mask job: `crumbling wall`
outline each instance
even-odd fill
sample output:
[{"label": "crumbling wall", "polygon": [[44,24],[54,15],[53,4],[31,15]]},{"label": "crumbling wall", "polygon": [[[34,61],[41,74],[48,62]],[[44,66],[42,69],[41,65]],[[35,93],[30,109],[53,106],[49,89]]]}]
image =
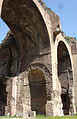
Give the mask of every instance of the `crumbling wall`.
[{"label": "crumbling wall", "polygon": [[[36,70],[40,70],[44,72],[45,79],[46,83],[45,85],[46,89],[46,94],[42,94],[46,96],[46,101],[51,100],[52,85],[51,81],[52,81],[51,75],[52,76],[51,70],[52,72],[51,65],[51,59],[50,50],[50,46],[49,46],[44,49],[42,44],[42,48],[40,44],[40,49],[34,45],[27,36],[26,39],[27,40],[19,42],[22,44],[20,44],[23,50],[20,50],[21,48],[18,49],[19,46],[18,45],[19,43],[16,39],[12,32],[9,32],[6,37],[2,44],[1,43],[2,47],[1,49],[3,52],[5,56],[7,48],[8,52],[7,58],[9,54],[8,62],[9,62],[6,67],[4,72],[4,70],[3,71],[3,72],[7,80],[6,81],[6,88],[5,90],[7,94],[7,105],[5,109],[6,110],[5,114],[7,115],[9,114],[13,115],[12,112],[12,104],[10,103],[14,102],[13,103],[14,106],[15,101],[13,102],[14,99],[13,98],[12,94],[13,90],[12,89],[13,81],[11,77],[13,77],[17,76],[16,82],[17,88],[16,99],[16,115],[20,115],[22,116],[25,110],[26,111],[27,109],[27,115],[32,111],[34,111],[34,109],[31,109],[31,105],[28,105],[28,103],[31,103],[30,99],[31,99],[30,88],[30,84],[28,75],[29,75],[30,71],[27,70],[31,70],[30,66],[31,67],[32,67]],[[29,83],[27,87],[24,86],[27,85],[23,83],[27,81],[28,79],[28,84]],[[45,115],[46,113],[46,107],[44,113]],[[28,97],[25,97],[25,95],[26,93]],[[30,102],[26,102],[28,101],[26,100],[27,98]],[[25,109],[24,110],[25,106],[27,106],[26,110]],[[41,52],[39,55],[39,49]],[[1,66],[3,66],[3,70],[4,69],[4,65]],[[5,71],[8,71],[6,74]],[[40,102],[37,104],[40,105]],[[26,74],[26,72],[28,72],[28,74]],[[27,80],[26,78],[27,76],[28,78]],[[40,81],[40,77],[38,80]],[[5,58],[4,56],[3,60]],[[29,106],[29,111],[28,109]],[[41,50],[42,49],[44,50]],[[2,77],[2,74],[1,75]]]},{"label": "crumbling wall", "polygon": [[[54,116],[61,115],[63,114],[62,107],[61,93],[61,91],[63,95],[68,90],[68,86],[71,85],[72,81],[72,71],[70,66],[69,68],[69,63],[64,58],[64,67],[59,66],[59,79],[58,81],[57,68],[57,53],[56,55],[55,50],[56,48],[55,43],[57,40],[57,36],[61,31],[61,26],[59,18],[55,13],[48,8],[46,6],[43,2],[44,1],[30,0],[23,0],[19,2],[19,0],[14,1],[8,0],[4,0],[2,9],[1,16],[13,32],[14,33],[8,33],[8,34],[2,45],[0,52],[1,58],[2,56],[0,67],[1,65],[0,71],[1,69],[0,77],[6,77],[7,81],[5,92],[7,92],[7,105],[6,110],[7,108],[6,115],[10,112],[10,115],[17,115],[29,116],[34,113],[35,110],[37,114],[39,112],[41,113],[49,116],[54,115]],[[39,75],[43,74],[44,78],[44,85],[45,90],[43,94],[44,98],[45,98],[43,108],[42,106],[41,110],[34,105],[33,109],[32,109],[31,104],[32,96],[34,100],[33,93],[33,92],[35,96],[37,91],[38,93],[38,88],[36,89],[35,87],[36,92],[30,90],[33,90],[30,83],[31,77],[35,78],[38,73],[34,74],[34,77],[33,76],[32,71],[38,71],[43,72]],[[39,105],[41,105],[40,98],[39,98],[35,100],[39,100]],[[63,49],[65,50],[59,54],[63,54],[67,50]],[[70,78],[70,84],[69,82],[67,83],[68,79],[66,78]],[[39,84],[40,83],[35,84],[39,87],[39,86],[42,82]],[[72,94],[70,89],[69,91],[69,95]],[[41,77],[38,78],[39,82],[42,77],[41,75]],[[8,91],[11,87],[12,84],[12,90]],[[9,104],[9,99],[11,100],[11,104]],[[40,91],[42,91],[42,88],[40,88]],[[7,89],[8,84],[10,85]],[[62,78],[66,77],[64,80]],[[61,55],[59,59],[61,59]],[[34,83],[32,83],[33,87]],[[65,85],[62,84],[65,83]],[[66,69],[65,67],[66,64]],[[59,87],[61,86],[62,88]]]},{"label": "crumbling wall", "polygon": [[[0,100],[1,102],[2,100],[1,105],[4,105],[4,109],[2,109],[3,113],[0,114],[3,115],[7,115],[11,114],[11,109],[12,93],[12,81],[11,77],[15,76],[17,73],[17,64],[18,58],[17,60],[18,56],[17,47],[16,43],[15,38],[12,32],[11,31],[9,32],[8,33],[6,37],[3,41],[3,42],[0,46],[1,46],[0,49],[0,82],[1,80],[0,86],[1,90],[2,90],[0,94],[1,100]],[[1,109],[0,111],[1,112]]]}]

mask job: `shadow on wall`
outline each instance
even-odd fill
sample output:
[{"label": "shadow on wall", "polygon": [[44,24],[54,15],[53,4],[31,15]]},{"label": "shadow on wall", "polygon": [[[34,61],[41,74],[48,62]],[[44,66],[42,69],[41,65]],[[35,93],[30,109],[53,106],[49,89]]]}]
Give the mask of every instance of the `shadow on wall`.
[{"label": "shadow on wall", "polygon": [[35,70],[30,71],[28,78],[29,78],[30,93],[31,95],[31,109],[32,111],[36,111],[36,114],[39,115],[46,115],[45,104],[47,103],[46,94],[46,83],[44,75],[42,71],[38,69],[33,69]]},{"label": "shadow on wall", "polygon": [[64,115],[68,115],[71,111],[72,113],[73,108],[73,104],[72,100],[73,102],[72,98],[73,94],[72,95],[73,91],[72,93],[73,79],[72,68],[70,56],[66,46],[65,45],[62,41],[60,41],[58,47],[58,53],[57,51],[58,59],[58,74],[59,80],[61,84],[61,97],[63,105],[63,109],[62,107],[64,114]]}]

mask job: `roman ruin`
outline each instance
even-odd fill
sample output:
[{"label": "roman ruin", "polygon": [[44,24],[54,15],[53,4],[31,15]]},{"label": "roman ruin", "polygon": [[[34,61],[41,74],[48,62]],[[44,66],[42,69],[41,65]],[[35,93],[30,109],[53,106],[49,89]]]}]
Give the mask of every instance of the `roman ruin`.
[{"label": "roman ruin", "polygon": [[27,116],[41,115],[52,116],[58,116],[67,115],[71,112],[76,113],[77,101],[77,78],[76,80],[77,74],[76,70],[77,64],[77,40],[73,39],[66,40],[64,35],[61,30],[61,23],[59,18],[53,11],[46,7],[46,6],[42,0],[0,0],[0,16],[3,20],[9,27],[12,30],[8,32],[6,37],[3,42],[0,46],[0,115],[22,116],[26,117]]}]

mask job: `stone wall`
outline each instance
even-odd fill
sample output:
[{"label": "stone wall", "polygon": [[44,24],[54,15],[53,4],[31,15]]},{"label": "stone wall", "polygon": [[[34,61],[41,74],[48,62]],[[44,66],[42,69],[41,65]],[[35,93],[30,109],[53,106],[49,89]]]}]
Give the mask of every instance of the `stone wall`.
[{"label": "stone wall", "polygon": [[[74,87],[74,81],[76,81],[73,75],[75,70],[73,70],[73,62],[72,55],[75,51],[74,47],[70,48],[70,43],[69,46],[67,42],[64,38],[61,33],[61,25],[59,17],[52,11],[46,7],[46,5],[42,2],[44,1],[39,2],[36,0],[21,0],[23,1],[16,0],[15,2],[10,0],[4,0],[3,2],[3,6],[0,5],[2,9],[1,10],[1,16],[2,18],[10,28],[13,32],[9,32],[6,37],[2,44],[1,43],[0,54],[1,59],[0,62],[0,78],[2,83],[6,80],[6,83],[4,87],[5,97],[7,97],[5,106],[4,107],[5,111],[5,115],[9,114],[13,116],[15,115],[20,116],[31,116],[37,114],[44,114],[47,116],[52,116],[50,115],[57,116],[61,116],[67,113],[63,110],[64,106],[71,107],[75,114]],[[58,52],[59,41],[60,42],[62,42],[65,46],[65,48],[62,44]],[[68,101],[68,106],[64,101],[65,97],[66,97]],[[70,110],[69,108],[68,112],[69,115]]]},{"label": "stone wall", "polygon": [[[5,90],[7,94],[7,103],[5,109],[5,115],[7,115],[9,114],[13,116],[16,115],[22,116],[23,115],[27,115],[27,117],[29,113],[31,114],[32,112],[30,111],[37,111],[39,115],[39,113],[44,114],[48,113],[48,111],[46,109],[47,101],[49,101],[51,100],[52,84],[52,77],[51,60],[50,47],[44,48],[45,49],[41,50],[41,46],[40,45],[40,50],[39,48],[38,50],[39,45],[38,47],[34,47],[32,43],[31,43],[27,37],[25,41],[24,40],[24,45],[22,40],[21,42],[21,47],[23,48],[22,51],[17,49],[18,48],[17,44],[19,43],[14,36],[12,32],[9,32],[1,45],[1,51],[4,51],[3,52],[5,57],[6,51],[5,53],[6,49],[10,49],[10,52],[7,52],[9,55],[8,64],[6,64],[5,70],[3,70],[5,65],[4,66],[2,61],[2,67],[1,69],[4,74],[4,78],[6,78],[6,90]],[[32,71],[36,71],[34,75],[34,76],[33,81],[35,77],[36,77],[35,82],[37,83],[32,83],[32,85],[38,86],[38,88],[37,88],[29,86],[31,85],[31,82],[29,77],[32,77],[30,76],[29,76]],[[42,91],[43,91],[43,89],[40,88],[44,85],[44,91],[45,92],[42,92],[42,97],[46,99],[45,100],[44,106],[42,106],[43,100],[39,95],[40,92],[37,91]],[[31,106],[32,102],[32,100],[35,101],[36,104],[37,105],[41,107],[41,110],[39,110],[40,108],[35,108],[34,104],[33,102],[33,106]],[[34,94],[36,97],[36,93],[38,94],[38,98],[35,100],[34,98],[32,95]],[[32,87],[34,89],[32,92],[32,94],[30,91]],[[42,51],[39,54],[39,50]],[[6,62],[7,58],[6,60],[4,56],[5,62]],[[36,81],[36,80],[38,80],[38,84]],[[41,83],[40,80],[43,80]],[[36,91],[35,93],[34,91],[35,89]],[[44,80],[42,79],[43,77],[44,79]],[[38,101],[37,100],[37,99],[40,100]],[[43,44],[42,47],[43,49]],[[1,75],[2,77],[2,72]],[[33,77],[33,74],[31,74],[32,75]],[[27,46],[28,44],[28,48]],[[9,65],[9,69],[8,67]],[[39,75],[38,73],[39,71]],[[41,75],[42,73],[42,77]],[[36,102],[40,102],[38,103]],[[7,56],[8,58],[8,55]],[[9,72],[6,72],[7,71]],[[11,77],[13,78],[10,78]]]}]

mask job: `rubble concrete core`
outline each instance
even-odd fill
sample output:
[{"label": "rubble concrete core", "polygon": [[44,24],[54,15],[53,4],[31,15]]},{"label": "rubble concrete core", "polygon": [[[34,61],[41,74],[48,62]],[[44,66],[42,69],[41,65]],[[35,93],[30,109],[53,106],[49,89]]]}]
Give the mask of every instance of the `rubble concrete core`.
[{"label": "rubble concrete core", "polygon": [[65,115],[76,112],[75,105],[77,101],[76,90],[76,74],[74,66],[75,62],[74,57],[77,53],[76,52],[76,42],[74,41],[68,44],[61,32],[61,24],[58,16],[51,10],[47,8],[43,1],[38,2],[37,0],[24,0],[20,1],[18,0],[14,1],[8,0],[4,0],[0,3],[1,13],[1,17],[13,32],[9,31],[5,39],[1,45],[0,52],[0,87],[2,90],[0,93],[0,107],[1,107],[0,111],[0,115],[22,116],[26,117],[27,116],[34,116],[40,114],[40,115],[53,116],[60,116]]}]

